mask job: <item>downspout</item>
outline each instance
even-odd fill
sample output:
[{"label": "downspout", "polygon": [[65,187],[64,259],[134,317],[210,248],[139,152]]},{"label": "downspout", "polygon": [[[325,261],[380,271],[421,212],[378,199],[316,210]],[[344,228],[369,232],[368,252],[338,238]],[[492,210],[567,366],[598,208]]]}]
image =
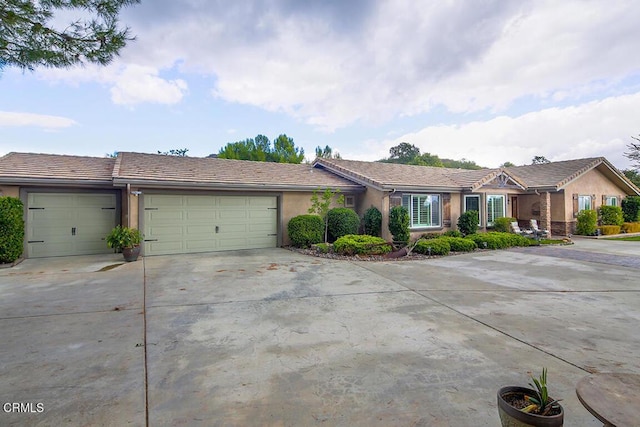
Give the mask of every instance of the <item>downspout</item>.
[{"label": "downspout", "polygon": [[131,201],[130,196],[131,198],[131,188],[130,183],[126,183],[127,201],[127,227],[131,227],[131,218],[130,220],[131,212],[131,207],[130,205]]}]

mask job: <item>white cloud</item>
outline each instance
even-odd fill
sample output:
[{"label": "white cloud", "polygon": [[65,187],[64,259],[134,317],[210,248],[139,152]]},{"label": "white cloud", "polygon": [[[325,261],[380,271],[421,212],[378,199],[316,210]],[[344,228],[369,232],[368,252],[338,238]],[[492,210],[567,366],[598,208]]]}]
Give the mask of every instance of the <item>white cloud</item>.
[{"label": "white cloud", "polygon": [[464,2],[434,2],[427,4],[404,0],[372,2],[361,2],[347,14],[342,8],[352,7],[341,2],[318,5],[285,1],[211,4],[196,3],[172,14],[172,21],[162,21],[142,4],[134,10],[154,25],[143,28],[137,40],[125,54],[125,59],[161,68],[180,60],[180,71],[216,75],[214,95],[226,101],[257,106],[266,110],[283,112],[315,126],[329,131],[355,123],[378,123],[395,117],[428,113],[437,105],[454,112],[484,111],[503,112],[516,101],[525,99],[549,107],[560,101],[575,100],[612,91],[620,80],[640,73],[640,38],[635,36],[640,9],[628,2],[539,1],[531,2],[486,1],[470,7]]},{"label": "white cloud", "polygon": [[14,112],[0,111],[0,127],[38,127],[47,130],[51,130],[69,127],[77,124],[74,120],[66,117],[20,112]]},{"label": "white cloud", "polygon": [[143,103],[175,104],[180,102],[187,91],[187,84],[183,79],[169,80],[162,79],[158,76],[159,72],[152,67],[148,67],[133,65],[129,65],[118,75],[115,81],[115,85],[111,89],[111,94],[112,100],[115,104],[126,105],[133,105]]},{"label": "white cloud", "polygon": [[483,166],[496,167],[507,161],[517,164],[529,164],[534,156],[541,155],[553,161],[587,157],[605,156],[621,169],[631,166],[623,154],[631,140],[630,136],[638,133],[637,113],[640,109],[640,92],[635,94],[614,97],[565,108],[551,108],[514,117],[501,116],[485,121],[476,121],[458,125],[429,126],[415,133],[408,133],[397,138],[377,143],[368,142],[370,155],[360,158],[364,160],[375,160],[388,156],[389,148],[403,142],[408,142],[419,147],[422,153],[428,152],[443,158],[470,159]]},{"label": "white cloud", "polygon": [[54,82],[63,81],[68,84],[76,86],[80,84],[93,81],[110,86],[111,99],[115,104],[130,106],[145,103],[153,103],[170,105],[180,103],[188,90],[188,83],[182,79],[167,80],[161,77],[159,68],[132,64],[127,65],[121,62],[105,67],[90,65],[68,69],[51,69],[43,70],[38,74],[44,79]]}]

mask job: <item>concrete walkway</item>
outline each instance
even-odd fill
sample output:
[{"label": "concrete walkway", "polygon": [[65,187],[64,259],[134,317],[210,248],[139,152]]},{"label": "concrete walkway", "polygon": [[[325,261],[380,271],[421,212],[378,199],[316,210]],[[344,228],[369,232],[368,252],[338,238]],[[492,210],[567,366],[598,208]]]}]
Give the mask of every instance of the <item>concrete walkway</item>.
[{"label": "concrete walkway", "polygon": [[[0,425],[305,426],[499,426],[495,394],[501,385],[527,385],[527,372],[548,368],[551,394],[564,400],[565,426],[601,426],[575,398],[575,383],[587,373],[608,371],[640,373],[638,322],[640,318],[639,248],[636,242],[578,241],[572,247],[480,252],[419,261],[347,262],[307,257],[281,249],[148,258],[124,265],[119,257],[81,257],[28,260],[12,269],[0,270],[0,394],[3,403],[21,403],[33,412],[0,411]],[[633,260],[618,263],[616,257]]]}]

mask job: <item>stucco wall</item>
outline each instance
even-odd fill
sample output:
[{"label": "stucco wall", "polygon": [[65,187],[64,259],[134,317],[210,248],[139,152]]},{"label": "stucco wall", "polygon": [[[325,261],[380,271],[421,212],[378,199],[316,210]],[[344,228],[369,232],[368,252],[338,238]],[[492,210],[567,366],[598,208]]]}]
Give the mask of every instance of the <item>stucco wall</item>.
[{"label": "stucco wall", "polygon": [[[290,245],[291,242],[288,235],[287,228],[289,221],[294,217],[300,215],[307,214],[310,207],[312,206],[311,199],[313,192],[289,192],[281,194],[281,222],[280,227],[282,231],[282,245],[285,246]],[[353,195],[355,198],[356,206],[358,206],[359,200],[359,195],[354,195],[348,192],[348,195]],[[344,207],[344,205],[338,205],[334,203],[330,207]]]},{"label": "stucco wall", "polygon": [[[625,194],[623,190],[608,179],[600,172],[595,168],[569,184],[564,188],[565,196],[565,221],[574,221],[573,194],[586,195],[595,195],[595,203],[592,209],[596,209],[602,205],[602,195],[616,196],[624,198]],[[619,198],[618,203],[622,202]]]},{"label": "stucco wall", "polygon": [[18,198],[20,193],[20,191],[19,193],[20,187],[16,186],[0,186],[0,196],[5,196]]}]

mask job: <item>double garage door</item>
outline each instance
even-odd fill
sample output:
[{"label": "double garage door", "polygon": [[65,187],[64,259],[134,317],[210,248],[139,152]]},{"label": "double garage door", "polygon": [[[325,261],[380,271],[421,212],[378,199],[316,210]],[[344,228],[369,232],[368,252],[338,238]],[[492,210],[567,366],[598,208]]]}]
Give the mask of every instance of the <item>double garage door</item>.
[{"label": "double garage door", "polygon": [[144,255],[156,255],[276,247],[277,243],[277,198],[273,196],[229,196],[144,194]]},{"label": "double garage door", "polygon": [[29,193],[27,204],[27,222],[26,226],[27,240],[27,253],[29,257],[41,257],[96,254],[114,252],[106,244],[105,237],[117,223],[116,195],[112,193],[99,194],[91,193]]}]

